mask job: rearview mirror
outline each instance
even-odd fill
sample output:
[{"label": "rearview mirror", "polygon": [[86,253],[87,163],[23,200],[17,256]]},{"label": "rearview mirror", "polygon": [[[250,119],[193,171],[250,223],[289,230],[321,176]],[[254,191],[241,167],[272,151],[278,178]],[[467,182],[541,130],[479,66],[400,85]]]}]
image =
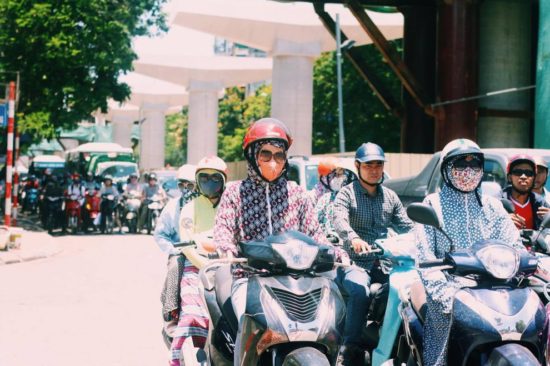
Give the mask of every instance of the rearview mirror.
[{"label": "rearview mirror", "polygon": [[550,213],[547,213],[544,217],[540,225],[540,229],[544,228],[545,229],[550,228]]},{"label": "rearview mirror", "polygon": [[407,208],[407,214],[411,220],[422,224],[431,226],[441,230],[441,225],[438,217],[435,211],[431,206],[421,203],[411,203]]},{"label": "rearview mirror", "polygon": [[500,200],[505,210],[509,213],[515,213],[515,208],[513,204],[510,200],[504,198]]}]

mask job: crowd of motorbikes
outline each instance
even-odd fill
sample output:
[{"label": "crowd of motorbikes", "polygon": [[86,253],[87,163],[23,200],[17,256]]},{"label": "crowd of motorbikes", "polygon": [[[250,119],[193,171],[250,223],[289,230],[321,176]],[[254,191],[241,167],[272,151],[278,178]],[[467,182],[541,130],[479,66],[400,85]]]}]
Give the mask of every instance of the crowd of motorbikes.
[{"label": "crowd of motorbikes", "polygon": [[[370,353],[370,365],[422,365],[423,325],[426,316],[425,291],[414,291],[421,282],[418,272],[440,270],[468,280],[473,284],[457,292],[454,300],[447,365],[537,365],[550,363],[549,344],[550,288],[550,258],[543,231],[550,228],[550,214],[543,220],[540,232],[525,231],[521,233],[527,251],[521,251],[497,241],[483,241],[470,248],[453,251],[441,260],[416,265],[414,236],[410,233],[377,240],[372,251],[386,265],[389,280],[386,285],[372,284],[370,310],[363,334],[364,346]],[[208,365],[232,365],[237,356],[243,365],[336,365],[338,352],[343,342],[345,310],[345,302],[330,274],[335,267],[347,265],[336,263],[333,247],[316,245],[312,239],[298,232],[287,233],[270,237],[262,242],[239,243],[242,258],[218,259],[216,253],[209,253],[194,242],[178,244],[182,251],[200,270],[204,298],[211,320],[206,348],[198,350],[193,364]],[[246,271],[249,279],[246,310],[242,323],[241,343],[246,345],[239,355],[234,354],[238,323],[231,304],[231,268],[236,265]],[[406,211],[414,221],[442,229],[433,207],[413,203]],[[385,290],[387,296],[376,296]]]},{"label": "crowd of motorbikes", "polygon": [[50,233],[59,230],[73,234],[98,231],[102,233],[111,234],[116,228],[121,233],[125,227],[131,233],[137,233],[141,205],[147,205],[146,219],[144,225],[148,234],[154,231],[159,216],[165,204],[165,200],[161,197],[156,195],[147,200],[143,199],[141,191],[122,192],[117,196],[110,194],[101,194],[99,183],[85,188],[84,196],[69,194],[64,189],[52,190],[41,189],[38,185],[24,185],[20,195],[22,213],[39,214],[41,226]]}]

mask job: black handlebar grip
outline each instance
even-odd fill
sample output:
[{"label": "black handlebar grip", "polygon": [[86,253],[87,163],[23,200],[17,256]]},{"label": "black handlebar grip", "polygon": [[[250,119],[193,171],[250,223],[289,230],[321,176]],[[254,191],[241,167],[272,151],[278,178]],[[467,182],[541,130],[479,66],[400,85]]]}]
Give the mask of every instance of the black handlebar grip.
[{"label": "black handlebar grip", "polygon": [[418,264],[418,267],[421,268],[429,268],[441,266],[446,264],[445,260],[441,259],[440,260],[436,260],[423,262]]}]

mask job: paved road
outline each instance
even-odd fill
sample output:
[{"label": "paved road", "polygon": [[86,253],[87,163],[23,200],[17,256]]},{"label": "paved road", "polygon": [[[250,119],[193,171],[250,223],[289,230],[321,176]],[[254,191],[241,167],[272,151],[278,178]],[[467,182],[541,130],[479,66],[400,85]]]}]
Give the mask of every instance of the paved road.
[{"label": "paved road", "polygon": [[83,236],[57,237],[64,252],[51,258],[31,262],[0,266],[0,365],[11,366],[43,365],[48,366],[80,365],[85,366],[166,365],[168,353],[160,335],[161,321],[159,296],[165,272],[165,258],[156,246],[151,236],[141,235]]}]

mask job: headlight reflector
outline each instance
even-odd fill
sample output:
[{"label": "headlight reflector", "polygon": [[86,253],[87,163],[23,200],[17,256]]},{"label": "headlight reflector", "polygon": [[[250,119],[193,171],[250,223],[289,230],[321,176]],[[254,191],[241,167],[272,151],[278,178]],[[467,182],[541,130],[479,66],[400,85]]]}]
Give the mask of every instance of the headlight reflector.
[{"label": "headlight reflector", "polygon": [[273,243],[272,247],[286,262],[287,267],[296,270],[303,270],[311,267],[318,253],[319,248],[316,246],[308,244],[298,240],[292,240],[285,244],[279,244]]},{"label": "headlight reflector", "polygon": [[490,245],[479,250],[476,255],[488,272],[494,277],[498,279],[510,279],[517,273],[519,266],[519,255],[514,248],[504,245]]}]

